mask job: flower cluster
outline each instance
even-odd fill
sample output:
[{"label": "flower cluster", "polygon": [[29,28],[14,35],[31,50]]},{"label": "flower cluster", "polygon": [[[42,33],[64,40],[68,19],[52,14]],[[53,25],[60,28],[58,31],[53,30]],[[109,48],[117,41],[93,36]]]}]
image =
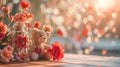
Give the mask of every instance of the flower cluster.
[{"label": "flower cluster", "polygon": [[19,13],[14,16],[12,16],[11,20],[15,21],[13,22],[19,22],[17,21],[22,22],[23,22],[28,19],[33,17],[33,15],[26,11],[23,11],[23,13]]},{"label": "flower cluster", "polygon": [[[40,58],[44,58],[50,60],[61,60],[64,56],[64,47],[58,42],[54,42],[52,45],[52,46],[46,44],[49,39],[50,35],[53,31],[53,28],[49,25],[43,25],[43,26],[42,31],[40,28],[42,25],[39,21],[34,21],[34,23],[29,23],[32,21],[28,20],[33,18],[33,14],[29,13],[28,10],[30,7],[30,6],[29,2],[25,1],[26,0],[21,0],[20,4],[21,10],[13,16],[14,15],[10,15],[12,8],[8,6],[3,7],[2,10],[2,14],[0,16],[0,62],[5,63],[11,62],[13,61],[17,61],[24,62],[32,60],[39,60]],[[4,21],[6,17],[8,17],[10,22],[10,24],[5,24]],[[63,35],[61,30],[60,30],[56,33],[62,36]]]}]

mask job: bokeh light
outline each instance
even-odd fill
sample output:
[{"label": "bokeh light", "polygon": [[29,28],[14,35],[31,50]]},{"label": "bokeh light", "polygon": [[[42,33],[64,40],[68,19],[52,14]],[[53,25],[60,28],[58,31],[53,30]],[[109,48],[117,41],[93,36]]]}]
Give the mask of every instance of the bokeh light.
[{"label": "bokeh light", "polygon": [[[120,18],[119,20],[120,14],[120,0],[35,0],[27,0],[31,2],[32,9],[31,7],[30,12],[35,14],[37,16],[35,17],[34,17],[33,21],[36,20],[40,21],[42,24],[46,24],[50,25],[55,29],[52,35],[54,38],[56,35],[56,33],[61,32],[62,32],[60,38],[64,38],[59,40],[60,41],[65,44],[66,48],[67,48],[72,51],[75,50],[75,51],[84,50],[82,51],[86,54],[91,54],[96,49],[100,49],[102,50],[106,48],[107,51],[112,50],[119,50],[120,47],[118,42],[120,38],[120,25]],[[20,1],[18,0],[12,0],[13,3],[9,3],[9,5],[14,4],[16,4]],[[112,43],[108,44],[110,40]],[[79,48],[75,48],[79,46]],[[6,0],[3,2],[8,1]],[[114,46],[114,47],[112,46],[113,44]],[[91,49],[95,48],[94,49],[94,50]],[[104,50],[103,53],[105,52]],[[107,41],[108,43],[106,43]],[[100,54],[102,54],[101,52]],[[89,48],[90,47],[92,48]]]},{"label": "bokeh light", "polygon": [[108,9],[114,8],[115,2],[114,0],[97,0],[95,1],[96,5],[96,7],[97,5],[99,9],[104,11],[108,11]]}]

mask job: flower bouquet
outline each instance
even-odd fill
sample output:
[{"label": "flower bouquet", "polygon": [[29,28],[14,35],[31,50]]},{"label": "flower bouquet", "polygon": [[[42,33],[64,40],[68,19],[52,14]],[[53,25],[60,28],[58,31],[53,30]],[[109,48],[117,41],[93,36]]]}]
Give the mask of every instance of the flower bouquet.
[{"label": "flower bouquet", "polygon": [[[12,9],[8,6],[2,7],[0,18],[0,63],[5,63],[17,61],[21,62],[32,61],[36,61],[41,59],[54,60],[61,60],[64,56],[64,48],[61,43],[57,42],[57,41],[52,44],[52,46],[48,45],[47,42],[49,40],[50,36],[53,31],[52,27],[49,25],[43,25],[43,28],[39,28],[41,27],[41,23],[38,21],[33,22],[35,23],[30,23],[30,21],[33,17],[33,14],[29,13],[28,11],[30,7],[30,6],[29,2],[25,1],[26,0],[21,0],[20,5],[19,3],[21,10],[19,12],[14,15],[15,16],[10,15],[10,13]],[[4,20],[7,18],[9,18],[10,23],[5,25]]]}]

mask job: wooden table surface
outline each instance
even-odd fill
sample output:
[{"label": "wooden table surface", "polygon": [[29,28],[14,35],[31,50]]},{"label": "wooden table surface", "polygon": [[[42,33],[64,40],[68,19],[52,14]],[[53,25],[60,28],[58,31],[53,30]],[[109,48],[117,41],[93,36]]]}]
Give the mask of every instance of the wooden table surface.
[{"label": "wooden table surface", "polygon": [[120,57],[113,57],[101,56],[87,55],[83,55],[69,54],[65,54],[65,56],[63,60],[58,62],[59,61],[55,62],[57,61],[52,62],[54,61],[33,61],[35,62],[31,61],[32,62],[19,63],[5,64],[0,64],[0,67],[120,67]]}]

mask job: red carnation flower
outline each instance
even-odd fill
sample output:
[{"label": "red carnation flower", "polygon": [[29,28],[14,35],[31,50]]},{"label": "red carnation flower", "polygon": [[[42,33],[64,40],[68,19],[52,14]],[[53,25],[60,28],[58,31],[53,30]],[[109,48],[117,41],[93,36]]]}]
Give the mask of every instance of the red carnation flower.
[{"label": "red carnation flower", "polygon": [[52,31],[53,33],[53,28],[49,25],[44,25],[43,28],[44,30],[51,33]]},{"label": "red carnation flower", "polygon": [[7,26],[4,24],[2,23],[4,22],[0,22],[0,40],[4,37],[7,31]]},{"label": "red carnation flower", "polygon": [[16,47],[19,48],[26,48],[27,46],[26,42],[28,41],[27,37],[23,36],[24,35],[20,35],[16,38],[15,38],[14,42]]},{"label": "red carnation flower", "polygon": [[20,4],[21,7],[24,8],[29,8],[30,6],[29,2],[27,2],[24,0],[22,0]]},{"label": "red carnation flower", "polygon": [[37,21],[34,22],[34,27],[39,28],[41,25],[41,23]]},{"label": "red carnation flower", "polygon": [[60,36],[64,36],[63,31],[60,29],[58,29],[56,35]]},{"label": "red carnation flower", "polygon": [[55,41],[52,45],[52,50],[53,60],[61,60],[64,56],[64,48],[62,44],[56,41],[56,43]]}]

